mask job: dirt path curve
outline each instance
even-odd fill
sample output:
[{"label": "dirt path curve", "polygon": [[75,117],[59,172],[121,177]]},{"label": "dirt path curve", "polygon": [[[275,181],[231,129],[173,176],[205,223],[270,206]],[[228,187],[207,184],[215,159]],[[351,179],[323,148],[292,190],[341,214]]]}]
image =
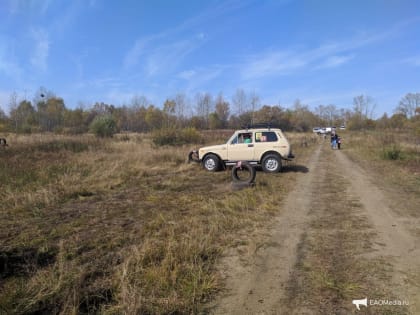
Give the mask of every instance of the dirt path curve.
[{"label": "dirt path curve", "polygon": [[367,173],[357,165],[348,159],[342,152],[336,151],[334,153],[340,168],[344,171],[343,175],[350,180],[351,185],[348,193],[357,196],[362,204],[369,222],[373,227],[377,234],[374,241],[373,251],[371,255],[380,256],[387,259],[391,264],[393,269],[391,277],[392,293],[396,299],[409,301],[411,305],[410,309],[413,314],[420,314],[420,239],[409,232],[420,223],[419,221],[413,218],[409,219],[399,216],[391,209],[389,197],[374,184]]},{"label": "dirt path curve", "polygon": [[286,198],[281,216],[277,217],[269,242],[265,242],[265,246],[256,249],[253,257],[244,265],[236,255],[226,257],[223,268],[228,270],[227,288],[229,292],[219,301],[219,305],[214,314],[235,314],[239,315],[250,314],[275,314],[282,300],[287,298],[285,287],[296,260],[296,250],[307,221],[307,215],[310,205],[314,180],[323,170],[316,168],[320,158],[321,147],[317,147],[307,166],[310,171],[297,179],[296,187]]},{"label": "dirt path curve", "polygon": [[[346,157],[343,151],[332,151],[325,142],[317,147],[307,165],[309,172],[298,176],[294,190],[287,197],[266,240],[247,255],[240,255],[234,250],[224,259],[222,268],[226,274],[227,290],[217,302],[211,314],[355,314],[356,310],[351,303],[352,299],[361,298],[376,299],[409,301],[409,308],[391,309],[391,314],[420,314],[420,252],[419,239],[409,231],[419,221],[400,218],[392,210],[386,195],[375,185],[367,173]],[[390,309],[375,306],[365,309],[363,314],[389,314]],[[340,203],[336,203],[336,195],[340,196]]]}]

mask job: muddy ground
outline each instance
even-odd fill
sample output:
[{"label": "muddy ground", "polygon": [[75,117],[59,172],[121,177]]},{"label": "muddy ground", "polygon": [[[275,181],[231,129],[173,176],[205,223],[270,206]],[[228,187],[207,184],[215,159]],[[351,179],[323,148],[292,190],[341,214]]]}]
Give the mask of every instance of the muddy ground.
[{"label": "muddy ground", "polygon": [[[344,151],[332,150],[326,142],[318,146],[307,165],[309,172],[299,173],[294,189],[287,197],[272,225],[249,243],[247,250],[236,248],[227,253],[220,267],[221,272],[226,283],[226,288],[210,308],[211,314],[420,314],[420,266],[419,217],[404,216],[403,201],[406,196],[382,188],[377,178],[349,159]],[[360,312],[352,302],[356,299],[365,300],[368,306],[360,305]]]}]

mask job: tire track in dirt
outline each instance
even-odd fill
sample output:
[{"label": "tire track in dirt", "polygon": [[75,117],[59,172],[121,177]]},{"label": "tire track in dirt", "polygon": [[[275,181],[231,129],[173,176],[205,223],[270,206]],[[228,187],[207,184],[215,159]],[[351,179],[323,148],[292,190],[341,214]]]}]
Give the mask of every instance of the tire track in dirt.
[{"label": "tire track in dirt", "polygon": [[260,247],[256,246],[255,251],[250,258],[238,257],[236,251],[224,258],[221,269],[227,272],[227,289],[225,295],[216,302],[217,306],[212,314],[230,314],[235,315],[254,314],[278,314],[278,303],[287,299],[286,284],[296,262],[296,249],[307,224],[307,213],[310,206],[314,179],[325,171],[317,167],[320,156],[321,147],[317,147],[307,166],[310,171],[304,174],[299,174],[293,191],[289,193],[284,202],[280,216],[276,218],[269,240]]},{"label": "tire track in dirt", "polygon": [[[332,151],[328,146],[324,145],[318,167],[326,170],[323,177],[319,177],[316,185],[319,190],[313,198],[312,208],[309,212],[310,222],[307,230],[298,246],[297,261],[288,285],[289,298],[284,308],[278,308],[276,314],[419,314],[420,255],[417,237],[409,232],[413,224],[407,224],[407,219],[393,212],[387,195],[379,189],[372,180],[372,176],[346,157],[344,152],[336,150]],[[357,311],[351,300],[367,298],[368,307]],[[396,305],[391,303],[409,303],[409,305]],[[404,213],[404,209],[400,209],[399,213]]]},{"label": "tire track in dirt", "polygon": [[[324,145],[321,153],[323,158],[318,162],[318,167],[325,170],[323,176],[317,177],[314,187],[311,208],[308,214],[309,221],[308,228],[302,237],[297,250],[297,262],[288,283],[288,298],[282,309],[278,308],[276,314],[354,314],[358,312],[352,303],[352,299],[362,299],[368,295],[372,297],[391,297],[389,288],[391,267],[386,259],[380,255],[372,255],[375,251],[373,246],[378,234],[366,213],[366,209],[357,191],[355,191],[350,178],[360,175],[352,172],[353,165],[349,165],[349,173],[343,170],[343,165],[338,161],[338,157],[342,152],[329,149],[329,145]],[[408,314],[407,309],[402,307],[395,313],[389,306],[381,308],[372,307],[367,310],[363,309],[362,314]]]},{"label": "tire track in dirt", "polygon": [[[410,312],[413,314],[420,314],[420,241],[418,236],[413,235],[410,231],[413,227],[419,224],[419,220],[414,218],[409,220],[396,214],[391,207],[391,203],[386,194],[377,187],[363,169],[348,159],[343,152],[335,152],[337,162],[344,175],[350,180],[351,185],[349,193],[358,196],[368,220],[373,227],[377,234],[374,240],[373,251],[366,257],[380,257],[384,259],[392,265],[392,272],[390,284],[391,290],[394,299],[410,301]],[[398,209],[398,211],[404,213],[404,209]]]},{"label": "tire track in dirt", "polygon": [[[317,148],[308,164],[309,173],[299,174],[294,189],[285,199],[280,213],[269,232],[268,241],[256,246],[248,255],[239,256],[235,249],[224,259],[222,268],[226,274],[227,289],[222,297],[217,300],[212,314],[404,314],[419,314],[420,257],[418,237],[409,232],[415,222],[408,224],[406,218],[402,218],[392,211],[387,197],[371,180],[370,176],[357,165],[348,159],[343,151],[332,151],[325,142]],[[372,299],[402,300],[411,302],[409,307],[387,306],[371,306],[357,311],[351,300],[365,297]]]}]

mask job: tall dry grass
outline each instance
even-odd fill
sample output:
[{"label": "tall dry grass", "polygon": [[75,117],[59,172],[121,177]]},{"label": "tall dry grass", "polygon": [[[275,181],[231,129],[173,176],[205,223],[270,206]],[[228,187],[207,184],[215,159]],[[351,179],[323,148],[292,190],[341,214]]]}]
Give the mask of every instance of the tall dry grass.
[{"label": "tall dry grass", "polygon": [[[238,238],[245,242],[253,232],[269,223],[271,217],[281,209],[281,202],[295,176],[294,171],[275,174],[258,173],[256,187],[240,191],[231,190],[229,172],[209,173],[195,164],[186,164],[187,153],[194,146],[158,147],[154,146],[149,135],[119,135],[111,139],[97,139],[88,135],[80,136],[43,135],[13,136],[8,137],[10,147],[0,153],[1,204],[0,215],[2,226],[0,233],[0,313],[13,314],[31,314],[38,313],[61,314],[188,314],[202,312],[205,304],[223,285],[215,266],[225,249],[234,245]],[[315,141],[309,136],[289,135],[301,162],[309,154]]]},{"label": "tall dry grass", "polygon": [[415,133],[408,131],[396,131],[388,130],[382,131],[346,132],[343,136],[343,149],[349,157],[366,169],[376,181],[376,183],[391,194],[394,193],[406,196],[404,205],[400,204],[395,206],[396,211],[403,216],[420,216],[417,205],[420,203],[420,137]]}]

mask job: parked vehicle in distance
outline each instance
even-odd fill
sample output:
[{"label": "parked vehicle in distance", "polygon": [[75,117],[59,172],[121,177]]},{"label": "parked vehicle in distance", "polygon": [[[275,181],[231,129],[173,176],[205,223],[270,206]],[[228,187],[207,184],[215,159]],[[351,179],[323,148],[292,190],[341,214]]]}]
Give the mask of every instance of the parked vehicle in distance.
[{"label": "parked vehicle in distance", "polygon": [[319,128],[318,129],[316,133],[319,135],[327,134],[328,132],[327,133],[327,128],[323,127],[322,129],[321,127]]},{"label": "parked vehicle in distance", "polygon": [[336,130],[336,127],[315,127],[314,129],[313,127],[313,132],[319,134],[317,135],[322,135],[329,134]]},{"label": "parked vehicle in distance", "polygon": [[198,150],[190,152],[189,159],[194,161],[201,162],[204,168],[209,171],[216,171],[224,168],[229,165],[234,165],[239,161],[245,161],[252,165],[260,165],[265,172],[274,173],[280,171],[282,166],[282,160],[290,160],[295,157],[292,153],[290,144],[280,128],[261,127],[257,126],[235,131],[234,133],[225,144],[203,147]]},{"label": "parked vehicle in distance", "polygon": [[340,128],[340,130],[345,130],[346,129],[345,125],[341,125]]}]

